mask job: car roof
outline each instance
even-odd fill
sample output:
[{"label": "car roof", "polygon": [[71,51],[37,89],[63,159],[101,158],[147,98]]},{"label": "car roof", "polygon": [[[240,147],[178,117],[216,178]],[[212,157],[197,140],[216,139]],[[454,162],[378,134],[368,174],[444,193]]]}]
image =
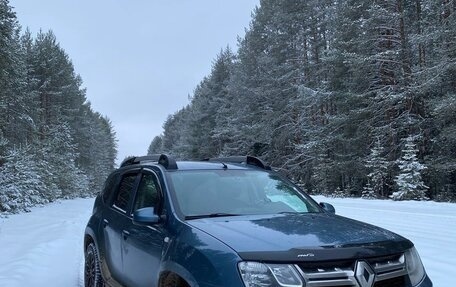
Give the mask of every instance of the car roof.
[{"label": "car roof", "polygon": [[256,168],[252,166],[248,166],[244,164],[223,163],[221,162],[207,162],[201,161],[203,162],[195,161],[179,161],[177,162],[178,170],[197,170],[212,169],[210,170],[219,169],[225,169],[223,168],[232,169],[243,170],[248,169],[252,169]]},{"label": "car roof", "polygon": [[[177,169],[168,170],[166,171],[171,171],[202,170],[221,170],[225,169],[234,170],[246,170],[259,169],[254,166],[243,164],[238,164],[217,162],[197,161],[176,161]],[[143,162],[119,168],[120,169],[129,169],[141,167],[160,166],[162,165],[152,161],[150,162]]]},{"label": "car roof", "polygon": [[165,154],[156,154],[158,155],[153,155],[134,157],[130,157],[124,160],[118,170],[127,170],[133,168],[148,166],[157,166],[159,165],[169,171],[176,170],[205,170],[228,169],[246,170],[249,169],[258,169],[271,170],[271,168],[258,158],[250,156],[235,156],[215,158],[209,158],[199,161],[192,160],[188,161],[177,161],[172,157]]}]

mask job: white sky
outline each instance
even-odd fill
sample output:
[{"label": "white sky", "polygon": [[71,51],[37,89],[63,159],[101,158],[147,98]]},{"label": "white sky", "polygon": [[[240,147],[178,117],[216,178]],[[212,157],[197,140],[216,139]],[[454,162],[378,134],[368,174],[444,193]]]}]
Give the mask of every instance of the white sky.
[{"label": "white sky", "polygon": [[187,104],[189,95],[203,78],[210,73],[212,62],[221,49],[229,45],[233,50],[237,50],[237,36],[244,36],[244,30],[249,24],[254,7],[259,4],[259,0],[196,0],[192,1],[178,0],[138,0],[132,1],[96,0],[39,0],[9,0],[23,28],[29,27],[34,35],[41,29],[45,31],[51,29],[73,62],[76,72],[80,74],[87,89],[87,98],[92,104],[93,109],[110,118],[113,123],[118,139],[118,161],[129,155],[144,155],[153,137],[162,133],[162,125],[168,116]]}]

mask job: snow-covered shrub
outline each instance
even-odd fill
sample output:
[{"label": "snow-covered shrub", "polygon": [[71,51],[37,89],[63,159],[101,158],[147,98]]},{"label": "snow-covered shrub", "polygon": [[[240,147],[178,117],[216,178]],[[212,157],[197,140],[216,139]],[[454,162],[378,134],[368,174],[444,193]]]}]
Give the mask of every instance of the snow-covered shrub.
[{"label": "snow-covered shrub", "polygon": [[350,196],[343,190],[339,187],[337,187],[337,188],[331,195],[332,197],[337,198],[342,198]]}]

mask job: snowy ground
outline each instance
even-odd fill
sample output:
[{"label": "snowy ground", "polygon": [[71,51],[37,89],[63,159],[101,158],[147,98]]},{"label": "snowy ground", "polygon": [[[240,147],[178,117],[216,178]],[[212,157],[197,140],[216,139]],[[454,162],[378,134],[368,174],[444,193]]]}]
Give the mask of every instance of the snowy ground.
[{"label": "snowy ground", "polygon": [[[33,208],[31,213],[13,215],[8,218],[0,218],[0,286],[12,287],[27,286],[39,287],[44,286],[54,286],[71,287],[82,286],[82,266],[83,262],[82,239],[84,228],[92,209],[93,199],[78,199],[55,203],[42,207]],[[338,214],[367,222],[387,228],[412,240],[418,248],[427,271],[436,287],[446,287],[455,286],[452,279],[456,264],[456,204],[451,204],[428,202],[398,202],[374,200],[325,198],[317,195],[315,200],[328,202],[334,205]]]},{"label": "snowy ground", "polygon": [[33,287],[50,286],[62,287],[71,286],[82,286],[81,276],[83,257],[83,236],[86,223],[92,211],[93,199],[78,199],[53,203],[43,207],[33,208],[31,213],[27,213],[9,216],[9,218],[0,218],[0,286],[10,287],[29,286]]},{"label": "snowy ground", "polygon": [[349,199],[345,199],[325,198],[321,196],[315,196],[314,199],[320,202],[323,201],[333,204],[336,210],[336,214],[362,221],[382,227],[397,233],[411,240],[416,246],[428,274],[436,287],[448,287],[455,286],[454,273],[456,269],[456,204],[429,202],[417,202],[409,201],[399,202],[379,200]]}]

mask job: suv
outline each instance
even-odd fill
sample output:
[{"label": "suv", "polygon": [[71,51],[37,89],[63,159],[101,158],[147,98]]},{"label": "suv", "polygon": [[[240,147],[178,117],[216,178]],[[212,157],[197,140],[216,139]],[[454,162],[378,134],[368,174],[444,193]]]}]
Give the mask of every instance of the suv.
[{"label": "suv", "polygon": [[380,228],[336,215],[333,207],[327,203],[317,203],[298,187],[274,171],[261,160],[251,156],[221,158],[202,161],[177,161],[166,155],[129,158],[109,176],[101,194],[96,198],[92,215],[86,227],[84,240],[85,260],[84,274],[85,286],[96,287],[100,286],[219,287],[263,287],[270,286],[305,287],[342,286],[379,287],[432,286],[412,242],[396,234]]}]

